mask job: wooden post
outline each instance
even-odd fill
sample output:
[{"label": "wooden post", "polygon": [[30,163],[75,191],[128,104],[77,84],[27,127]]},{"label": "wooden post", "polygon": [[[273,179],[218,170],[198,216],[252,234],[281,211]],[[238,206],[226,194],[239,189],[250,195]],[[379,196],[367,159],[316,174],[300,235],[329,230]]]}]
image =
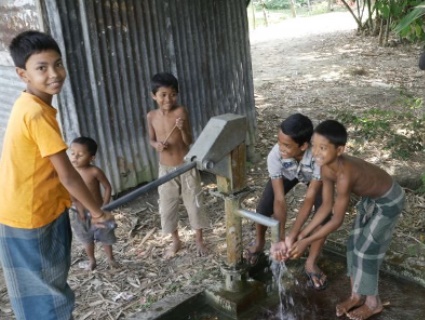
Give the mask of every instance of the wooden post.
[{"label": "wooden post", "polygon": [[245,144],[241,144],[230,153],[230,159],[229,163],[231,175],[228,177],[217,176],[217,183],[218,191],[226,195],[225,200],[226,229],[227,251],[227,263],[228,267],[235,268],[242,263],[242,218],[237,214],[240,204],[240,200],[236,197],[232,197],[232,194],[242,190],[246,187],[246,149]]}]

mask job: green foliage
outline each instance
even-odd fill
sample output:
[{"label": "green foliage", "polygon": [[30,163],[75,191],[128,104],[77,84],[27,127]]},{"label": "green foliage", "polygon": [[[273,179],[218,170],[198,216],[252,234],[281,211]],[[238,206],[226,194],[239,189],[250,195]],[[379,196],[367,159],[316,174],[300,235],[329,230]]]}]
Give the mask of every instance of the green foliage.
[{"label": "green foliage", "polygon": [[424,172],[421,176],[421,187],[416,190],[419,193],[425,193],[425,174]]},{"label": "green foliage", "polygon": [[425,14],[425,3],[421,0],[411,0],[409,1],[403,1],[403,3],[407,2],[404,7],[400,14],[401,19],[398,19],[393,31],[400,35],[400,37],[405,38],[411,41],[425,41],[424,23],[424,19],[422,18]]},{"label": "green foliage", "polygon": [[259,6],[264,5],[268,8],[267,9],[277,10],[280,9],[286,9],[290,8],[290,0],[261,0],[263,1],[256,0],[258,1],[253,1],[254,5]]},{"label": "green foliage", "polygon": [[411,157],[417,152],[424,152],[425,128],[425,122],[423,98],[407,97],[403,95],[399,106],[383,110],[374,108],[360,112],[355,115],[346,111],[337,113],[337,118],[348,126],[350,131],[350,137],[354,139],[356,143],[360,145],[366,144],[375,144],[385,150],[388,150],[393,158],[401,160],[405,160]]}]

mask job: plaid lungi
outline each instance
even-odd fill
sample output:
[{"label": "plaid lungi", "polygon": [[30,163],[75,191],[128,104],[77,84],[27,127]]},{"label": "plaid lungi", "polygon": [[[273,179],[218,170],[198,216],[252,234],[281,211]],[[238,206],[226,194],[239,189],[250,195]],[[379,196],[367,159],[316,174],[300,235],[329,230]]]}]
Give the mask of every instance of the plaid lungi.
[{"label": "plaid lungi", "polygon": [[405,195],[403,190],[395,181],[389,191],[384,195],[377,199],[363,197],[357,205],[357,215],[347,245],[347,261],[348,275],[352,280],[352,291],[362,295],[378,295],[378,287],[379,269],[383,261],[391,240],[394,229],[403,208]]},{"label": "plaid lungi", "polygon": [[59,218],[44,227],[33,229],[14,228],[0,224],[0,258],[12,307],[17,320],[68,320],[72,319],[72,312],[74,305],[74,295],[67,282],[67,278],[71,260],[71,243],[72,237],[67,209]]}]

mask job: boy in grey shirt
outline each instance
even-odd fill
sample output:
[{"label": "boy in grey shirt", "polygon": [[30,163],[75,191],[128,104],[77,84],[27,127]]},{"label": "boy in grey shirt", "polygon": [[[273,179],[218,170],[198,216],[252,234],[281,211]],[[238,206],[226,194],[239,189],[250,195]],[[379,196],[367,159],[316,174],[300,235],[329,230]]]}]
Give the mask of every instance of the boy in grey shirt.
[{"label": "boy in grey shirt", "polygon": [[[321,206],[321,192],[320,167],[315,164],[311,149],[310,142],[313,132],[313,124],[309,118],[298,113],[290,116],[281,123],[278,134],[278,143],[273,147],[268,156],[267,165],[270,178],[266,185],[256,209],[258,213],[275,218],[281,223],[280,236],[289,246],[295,242],[302,226],[308,218],[314,206],[316,211]],[[298,182],[305,183],[308,187],[304,201],[300,209],[293,227],[285,240],[285,230],[287,207],[285,196]],[[326,288],[326,277],[316,264],[325,239],[320,239],[310,245],[310,251],[305,266],[305,271],[308,278],[308,284],[318,290]],[[254,265],[258,260],[259,255],[263,252],[265,243],[265,235],[267,227],[256,223],[256,242],[245,250],[245,257],[249,265]]]}]

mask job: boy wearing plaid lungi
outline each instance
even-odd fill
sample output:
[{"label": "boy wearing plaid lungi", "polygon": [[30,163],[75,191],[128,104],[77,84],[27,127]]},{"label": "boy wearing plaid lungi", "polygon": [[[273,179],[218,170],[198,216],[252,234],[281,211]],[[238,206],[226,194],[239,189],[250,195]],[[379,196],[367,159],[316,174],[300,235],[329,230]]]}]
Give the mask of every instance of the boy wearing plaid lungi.
[{"label": "boy wearing plaid lungi", "polygon": [[[379,270],[390,243],[393,231],[403,208],[405,197],[403,189],[396,183],[388,173],[376,166],[361,159],[345,155],[344,151],[347,139],[347,132],[344,126],[335,120],[326,120],[317,126],[312,138],[313,152],[316,161],[321,167],[321,175],[323,182],[323,200],[322,205],[312,220],[300,233],[299,241],[290,248],[286,248],[282,243],[273,244],[272,249],[274,258],[278,260],[284,260],[288,258],[298,258],[310,243],[326,236],[341,226],[350,200],[351,192],[362,198],[357,206],[358,212],[347,245],[347,259],[348,275],[351,281],[351,293],[350,297],[336,306],[336,312],[337,316],[347,315],[350,319],[363,320],[379,313],[384,309],[378,294],[378,286]],[[331,208],[334,215],[321,229],[313,233],[314,228],[322,222]],[[336,190],[336,197],[334,202],[334,194]]]},{"label": "boy wearing plaid lungi", "polygon": [[66,73],[61,57],[61,52],[55,40],[47,34],[36,31],[26,31],[14,37],[9,48],[18,75],[26,85],[26,89],[16,101],[12,109],[5,135],[0,162],[0,176],[2,180],[2,188],[0,194],[0,258],[12,307],[17,320],[26,319],[41,320],[72,319],[72,312],[74,305],[74,295],[67,283],[67,277],[70,266],[71,240],[70,224],[67,210],[70,205],[70,193],[90,211],[95,225],[114,218],[108,213],[104,213],[92,197],[85,184],[70,162],[66,153],[67,146],[61,135],[56,118],[57,111],[52,105],[52,96],[60,92],[66,77]]}]

